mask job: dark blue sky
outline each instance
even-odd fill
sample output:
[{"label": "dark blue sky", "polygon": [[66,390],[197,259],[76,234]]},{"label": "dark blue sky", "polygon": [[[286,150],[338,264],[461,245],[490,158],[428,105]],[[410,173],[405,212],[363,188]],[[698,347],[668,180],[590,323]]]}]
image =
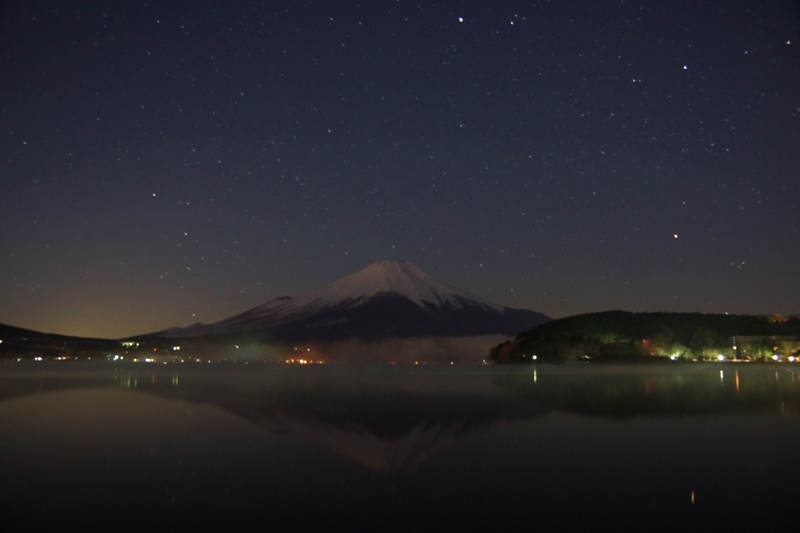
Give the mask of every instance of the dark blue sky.
[{"label": "dark blue sky", "polygon": [[312,289],[381,259],[404,259],[469,292],[511,307],[525,307],[556,316],[608,309],[792,314],[800,312],[800,7],[793,1],[585,1],[569,2],[311,2],[133,2],[9,1],[0,10],[0,176],[0,322],[57,333],[118,337],[201,321],[214,322],[282,295]]}]

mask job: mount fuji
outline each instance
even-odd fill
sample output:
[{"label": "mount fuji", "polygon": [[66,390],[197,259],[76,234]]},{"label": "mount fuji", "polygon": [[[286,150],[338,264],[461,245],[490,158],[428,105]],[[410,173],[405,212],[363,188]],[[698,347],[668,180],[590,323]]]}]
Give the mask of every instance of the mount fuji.
[{"label": "mount fuji", "polygon": [[550,320],[546,315],[529,310],[507,308],[477,297],[436,279],[411,263],[383,260],[372,264],[363,269],[315,290],[295,296],[284,296],[235,316],[213,324],[197,324],[184,328],[171,328],[151,335],[163,338],[219,338],[243,337],[279,343],[326,342],[354,339],[373,341],[427,337],[459,337],[497,334],[511,336]]}]

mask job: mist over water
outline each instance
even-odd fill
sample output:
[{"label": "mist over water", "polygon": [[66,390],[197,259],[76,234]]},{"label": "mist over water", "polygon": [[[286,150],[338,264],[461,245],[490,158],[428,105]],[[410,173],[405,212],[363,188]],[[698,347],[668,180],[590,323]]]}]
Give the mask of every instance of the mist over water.
[{"label": "mist over water", "polygon": [[203,360],[264,363],[262,362],[284,362],[291,359],[303,359],[316,362],[335,363],[397,364],[465,362],[480,363],[486,362],[491,348],[510,338],[503,335],[480,335],[476,336],[430,336],[376,340],[355,338],[344,340],[322,341],[310,341],[278,344],[256,340],[239,340],[223,344],[189,339],[174,340],[176,344],[182,344],[181,354],[190,357],[196,356]]},{"label": "mist over water", "polygon": [[491,348],[508,339],[505,335],[483,335],[471,337],[429,337],[385,340],[381,341],[349,340],[321,344],[318,350],[333,361],[364,362],[362,361],[409,363],[421,361],[445,363],[450,362],[481,362],[487,359]]}]

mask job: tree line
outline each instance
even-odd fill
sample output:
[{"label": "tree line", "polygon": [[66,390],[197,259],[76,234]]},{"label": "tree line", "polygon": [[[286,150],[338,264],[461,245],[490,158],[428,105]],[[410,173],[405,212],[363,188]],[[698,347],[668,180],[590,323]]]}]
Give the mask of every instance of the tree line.
[{"label": "tree line", "polygon": [[518,335],[515,339],[499,345],[491,350],[490,358],[497,362],[521,362],[532,361],[559,362],[659,360],[711,360],[732,359],[760,361],[800,357],[800,316],[786,318],[778,315],[741,315],[686,313],[637,313],[622,311],[607,311],[573,316],[551,321]]}]

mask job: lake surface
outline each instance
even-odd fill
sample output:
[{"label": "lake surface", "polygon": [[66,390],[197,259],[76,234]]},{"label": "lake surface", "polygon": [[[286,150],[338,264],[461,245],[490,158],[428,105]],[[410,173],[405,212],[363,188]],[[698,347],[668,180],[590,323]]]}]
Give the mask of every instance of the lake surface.
[{"label": "lake surface", "polygon": [[795,527],[800,487],[800,365],[704,364],[624,366],[316,366],[192,364],[163,365],[69,362],[0,363],[0,530],[124,530],[257,529],[327,530],[342,524],[350,530],[397,531],[467,528],[574,530],[605,525],[661,531],[774,529]]}]

